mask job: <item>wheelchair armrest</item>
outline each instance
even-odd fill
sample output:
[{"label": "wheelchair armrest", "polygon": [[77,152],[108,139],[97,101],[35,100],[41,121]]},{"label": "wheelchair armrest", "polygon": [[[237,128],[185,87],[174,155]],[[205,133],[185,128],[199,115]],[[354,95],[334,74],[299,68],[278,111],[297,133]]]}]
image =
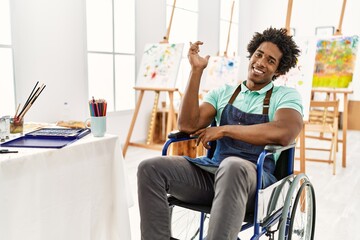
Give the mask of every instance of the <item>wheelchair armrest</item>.
[{"label": "wheelchair armrest", "polygon": [[177,142],[186,141],[197,138],[197,136],[195,136],[191,137],[190,134],[183,132],[178,131],[174,131],[168,134],[168,139],[165,143],[162,150],[162,154],[163,156],[167,155],[167,151],[170,144]]},{"label": "wheelchair armrest", "polygon": [[270,153],[279,153],[288,149],[293,148],[296,146],[296,143],[293,143],[286,146],[276,145],[266,145],[264,149],[265,150]]},{"label": "wheelchair armrest", "polygon": [[192,137],[190,137],[190,134],[184,132],[178,131],[172,131],[174,132],[170,132],[168,135],[168,138],[171,139],[193,139],[197,138],[196,136]]}]

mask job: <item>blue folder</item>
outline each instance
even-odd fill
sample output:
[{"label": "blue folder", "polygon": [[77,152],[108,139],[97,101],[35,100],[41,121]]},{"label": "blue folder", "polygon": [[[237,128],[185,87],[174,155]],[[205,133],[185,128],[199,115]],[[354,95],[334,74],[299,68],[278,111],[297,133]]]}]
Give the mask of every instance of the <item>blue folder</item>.
[{"label": "blue folder", "polygon": [[81,129],[55,128],[44,128],[25,134],[25,135],[8,141],[4,143],[0,144],[1,147],[17,147],[22,148],[20,147],[33,148],[61,148],[72,143],[85,136],[89,134],[91,131],[89,128]]}]

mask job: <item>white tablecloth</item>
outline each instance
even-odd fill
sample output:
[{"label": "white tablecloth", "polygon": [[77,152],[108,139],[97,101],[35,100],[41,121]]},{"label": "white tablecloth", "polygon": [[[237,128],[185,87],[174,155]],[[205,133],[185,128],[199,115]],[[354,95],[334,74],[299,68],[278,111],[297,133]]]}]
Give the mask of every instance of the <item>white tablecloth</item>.
[{"label": "white tablecloth", "polygon": [[0,240],[130,240],[130,228],[128,207],[132,204],[132,200],[127,188],[127,177],[125,173],[122,154],[118,137],[108,135],[102,138],[95,138],[89,135],[68,146],[61,149],[7,148],[11,150],[18,150],[20,153],[10,154],[0,154]]}]

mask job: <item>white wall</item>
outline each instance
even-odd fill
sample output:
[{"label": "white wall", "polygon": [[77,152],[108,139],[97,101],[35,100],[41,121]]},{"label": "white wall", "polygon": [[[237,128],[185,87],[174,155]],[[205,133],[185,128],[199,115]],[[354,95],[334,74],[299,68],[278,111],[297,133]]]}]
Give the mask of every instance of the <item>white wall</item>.
[{"label": "white wall", "polygon": [[[198,26],[198,39],[195,40],[200,40],[204,42],[204,44],[201,48],[201,55],[205,55],[207,54],[211,55],[216,54],[219,50],[219,42],[220,40],[219,35],[220,21],[219,23],[220,13],[220,2],[218,1],[199,0],[199,8],[204,10],[199,12]],[[189,47],[189,43],[185,43],[185,48]]]},{"label": "white wall", "polygon": [[39,121],[54,122],[62,119],[64,114],[64,101],[69,104],[69,111],[68,115],[72,116],[76,119],[85,119],[88,111],[87,104],[87,82],[86,53],[85,5],[83,0],[53,0],[49,1],[45,0],[13,0],[10,1],[15,74],[16,84],[16,93],[17,103],[24,103],[36,82],[39,81],[46,84],[46,87],[35,103],[25,117],[25,121]]},{"label": "white wall", "polygon": [[[87,99],[87,70],[85,0],[10,0],[13,44],[17,103],[24,102],[36,81],[40,81],[48,85],[35,104],[26,115],[26,121],[54,122],[65,118],[64,101],[69,103],[68,115],[77,120],[82,120],[88,117]],[[246,79],[247,57],[246,46],[255,31],[261,31],[270,26],[277,27],[285,27],[287,0],[239,0],[239,53],[243,61],[242,68],[242,78]],[[338,0],[303,0],[294,1],[291,24],[296,30],[296,35],[313,35],[316,26],[338,26],[342,2]],[[146,43],[159,42],[166,33],[166,0],[135,0],[136,8],[136,65],[140,64],[143,48]],[[218,20],[220,3],[217,1],[199,0],[199,27],[198,38],[206,43],[202,49],[202,54],[215,55],[218,51],[219,40],[218,33],[219,24]],[[142,140],[146,138],[150,115],[154,99],[153,93],[145,93],[132,137],[132,141]],[[360,16],[357,12],[360,7],[360,2],[356,0],[347,0],[347,6],[343,23],[343,35],[360,35]],[[124,111],[115,113],[109,113],[108,124],[108,133],[119,134],[124,143],[134,111]],[[360,99],[360,61],[358,61],[353,83],[355,93],[352,98]]]}]

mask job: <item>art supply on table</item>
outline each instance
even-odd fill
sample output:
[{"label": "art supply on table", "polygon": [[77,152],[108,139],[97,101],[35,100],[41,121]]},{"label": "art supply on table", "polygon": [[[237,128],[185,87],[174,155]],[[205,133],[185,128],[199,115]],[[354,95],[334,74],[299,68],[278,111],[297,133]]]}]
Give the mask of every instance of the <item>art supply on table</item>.
[{"label": "art supply on table", "polygon": [[97,117],[94,116],[88,119],[87,119],[85,123],[90,123],[90,128],[92,133],[94,137],[102,137],[105,135],[106,131],[106,116],[98,117]]},{"label": "art supply on table", "polygon": [[0,149],[0,154],[14,153],[18,153],[18,151],[16,151],[5,149]]},{"label": "art supply on table", "polygon": [[60,126],[62,127],[75,129],[86,128],[86,124],[82,121],[79,121],[71,120],[69,121],[58,121],[56,124],[56,126]]},{"label": "art supply on table", "polygon": [[18,106],[16,110],[15,114],[13,118],[13,125],[17,125],[21,126],[21,122],[23,121],[25,115],[29,110],[42,92],[46,86],[45,84],[41,84],[41,86],[38,86],[39,82],[40,81],[37,81],[26,101],[21,110],[20,111],[20,103]]},{"label": "art supply on table", "polygon": [[24,126],[24,122],[23,118],[20,119],[12,118],[10,120],[10,133],[13,134],[18,134],[18,133],[22,134],[23,132]]},{"label": "art supply on table", "polygon": [[94,97],[89,101],[90,114],[91,118],[90,118],[85,121],[86,125],[90,124],[90,128],[92,133],[94,137],[102,137],[105,135],[106,131],[106,116],[107,104],[106,100],[102,99],[97,100],[96,101]]},{"label": "art supply on table", "polygon": [[91,100],[89,100],[90,116],[95,117],[106,116],[107,107],[107,103],[106,100],[102,99],[95,100],[95,99],[93,96]]},{"label": "art supply on table", "polygon": [[81,129],[77,129],[55,128],[42,128],[37,130],[27,133],[23,136],[10,140],[4,143],[0,144],[0,147],[36,148],[61,148],[68,145],[89,134],[91,130],[87,128]]},{"label": "art supply on table", "polygon": [[1,142],[5,141],[5,140],[10,138],[10,116],[4,116],[0,118],[0,140]]}]

